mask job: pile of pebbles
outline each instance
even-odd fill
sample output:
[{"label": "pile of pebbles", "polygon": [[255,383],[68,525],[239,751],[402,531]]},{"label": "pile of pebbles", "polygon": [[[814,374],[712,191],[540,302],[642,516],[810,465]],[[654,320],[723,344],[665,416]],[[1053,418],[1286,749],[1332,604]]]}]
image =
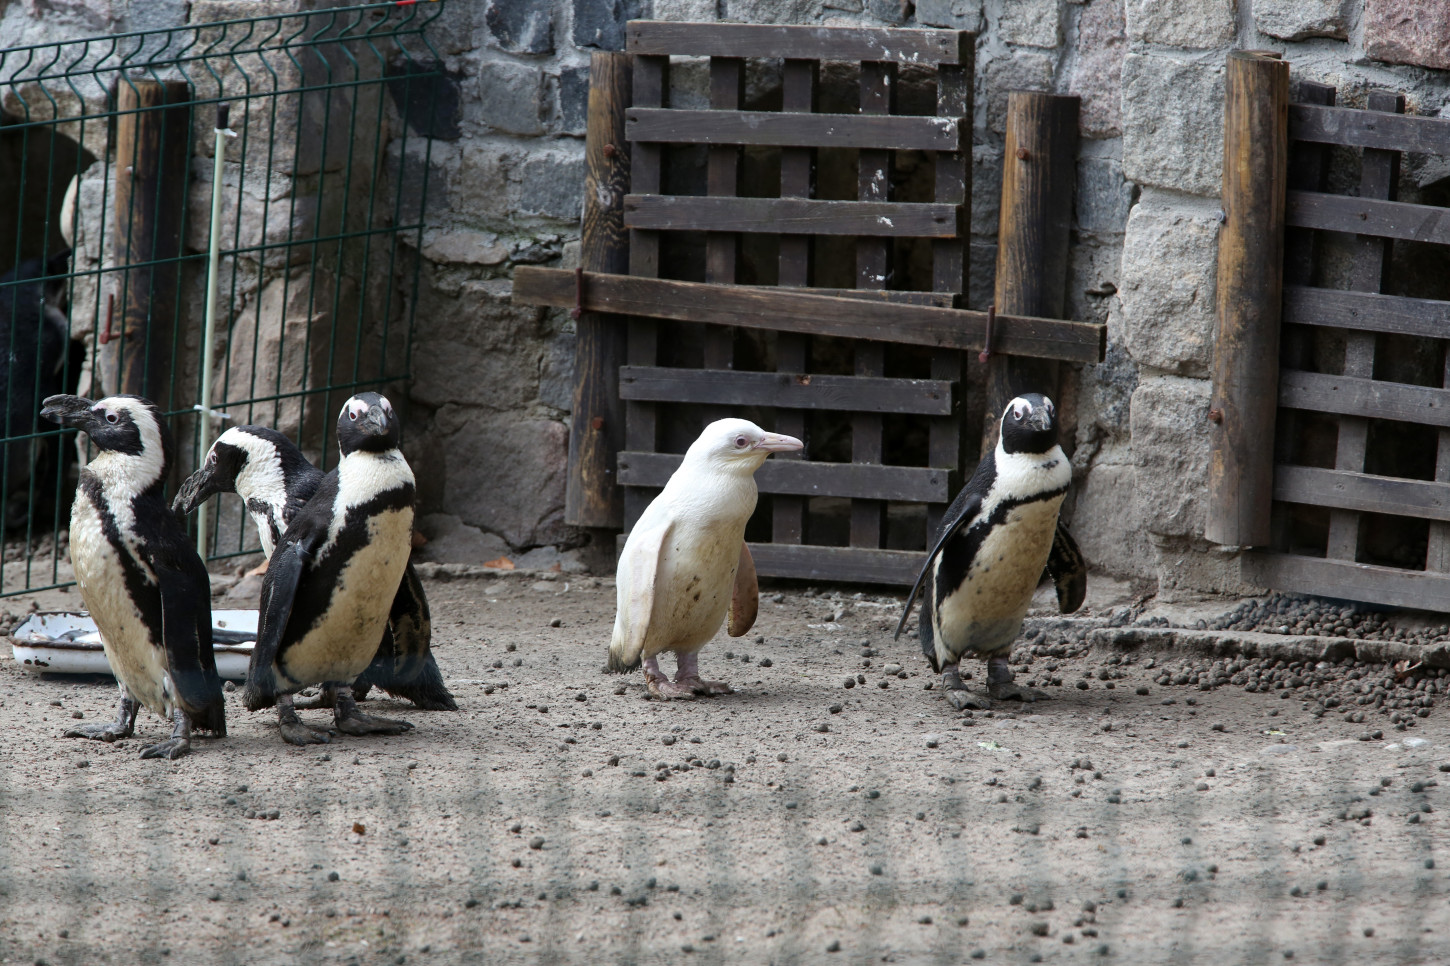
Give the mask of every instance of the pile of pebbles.
[{"label": "pile of pebbles", "polygon": [[1313,635],[1362,640],[1395,641],[1416,645],[1432,645],[1450,640],[1450,625],[1410,628],[1397,625],[1390,614],[1341,603],[1291,594],[1275,593],[1264,599],[1247,601],[1215,620],[1198,622],[1198,629],[1252,631],[1290,635]]}]

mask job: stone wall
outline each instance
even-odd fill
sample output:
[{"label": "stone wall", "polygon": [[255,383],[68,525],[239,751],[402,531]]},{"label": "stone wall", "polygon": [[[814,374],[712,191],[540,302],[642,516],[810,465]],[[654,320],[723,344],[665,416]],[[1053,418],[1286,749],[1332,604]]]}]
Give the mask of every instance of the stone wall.
[{"label": "stone wall", "polygon": [[[578,543],[561,518],[574,330],[566,314],[512,304],[510,276],[518,264],[576,264],[589,55],[595,49],[619,49],[628,18],[947,27],[979,33],[972,212],[972,305],[985,305],[992,288],[1006,90],[1035,88],[1082,97],[1080,154],[1067,305],[1073,318],[1107,323],[1108,359],[1071,373],[1063,386],[1077,415],[1073,512],[1083,548],[1095,566],[1175,592],[1239,590],[1237,560],[1202,540],[1207,454],[1206,413],[1213,330],[1225,57],[1235,47],[1282,50],[1295,78],[1338,85],[1341,104],[1362,105],[1367,89],[1405,91],[1412,114],[1450,114],[1450,0],[815,0],[450,0],[432,36],[449,79],[440,89],[453,116],[407,150],[429,155],[428,231],[423,239],[408,430],[409,454],[421,469],[421,502],[441,543],[476,555]],[[0,40],[11,39],[43,8],[79,21],[107,8],[117,26],[143,4],[13,0],[0,8]],[[1412,184],[1427,187],[1450,178],[1445,161],[1406,164]]]}]

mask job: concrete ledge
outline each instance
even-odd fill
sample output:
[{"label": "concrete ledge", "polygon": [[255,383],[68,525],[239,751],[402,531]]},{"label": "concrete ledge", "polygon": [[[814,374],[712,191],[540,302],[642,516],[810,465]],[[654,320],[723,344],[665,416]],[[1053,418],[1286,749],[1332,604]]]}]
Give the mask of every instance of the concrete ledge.
[{"label": "concrete ledge", "polygon": [[1450,646],[1421,647],[1394,641],[1371,641],[1332,637],[1283,635],[1263,632],[1236,632],[1154,627],[1128,627],[1124,628],[1098,628],[1088,632],[1088,640],[1093,646],[1125,650],[1145,649],[1217,655],[1239,655],[1297,661],[1338,661],[1348,658],[1368,663],[1421,662],[1429,666],[1450,668]]}]

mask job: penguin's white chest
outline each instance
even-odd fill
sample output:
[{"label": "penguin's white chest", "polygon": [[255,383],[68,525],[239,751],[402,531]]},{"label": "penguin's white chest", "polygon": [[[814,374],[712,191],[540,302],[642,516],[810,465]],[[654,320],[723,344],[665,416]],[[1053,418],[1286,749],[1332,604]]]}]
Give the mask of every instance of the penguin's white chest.
[{"label": "penguin's white chest", "polygon": [[366,668],[375,654],[411,552],[412,508],[383,511],[366,519],[367,538],[340,570],[325,611],[301,639],[288,647],[275,666],[280,680],[298,687],[328,681],[350,681]]},{"label": "penguin's white chest", "polygon": [[[169,718],[174,704],[161,628],[148,628],[139,609],[128,593],[121,551],[107,539],[100,511],[83,489],[79,489],[73,505],[69,539],[72,564],[83,601],[96,624],[112,671],[133,697],[158,716]],[[115,521],[123,535],[133,527],[126,508],[117,511],[129,518]],[[150,580],[153,589],[156,579],[143,562],[133,561]]]},{"label": "penguin's white chest", "polygon": [[690,652],[699,649],[717,633],[728,611],[743,541],[745,520],[716,518],[685,527],[675,526],[661,549],[654,608],[645,641],[644,656],[649,658],[665,650]]}]

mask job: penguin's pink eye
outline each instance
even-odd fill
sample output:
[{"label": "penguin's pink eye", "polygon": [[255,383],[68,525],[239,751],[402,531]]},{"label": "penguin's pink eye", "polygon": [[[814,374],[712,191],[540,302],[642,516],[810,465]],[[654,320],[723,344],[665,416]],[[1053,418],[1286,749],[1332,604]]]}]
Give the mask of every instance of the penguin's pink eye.
[{"label": "penguin's pink eye", "polygon": [[1019,420],[1023,419],[1026,414],[1026,410],[1022,407],[1014,407],[1013,414],[1014,419]]},{"label": "penguin's pink eye", "polygon": [[118,423],[119,419],[118,415],[114,412],[106,413],[106,418],[109,423],[114,424]]},{"label": "penguin's pink eye", "polygon": [[748,442],[747,438],[743,436],[738,436],[735,441],[735,445],[739,448],[744,448]]}]

